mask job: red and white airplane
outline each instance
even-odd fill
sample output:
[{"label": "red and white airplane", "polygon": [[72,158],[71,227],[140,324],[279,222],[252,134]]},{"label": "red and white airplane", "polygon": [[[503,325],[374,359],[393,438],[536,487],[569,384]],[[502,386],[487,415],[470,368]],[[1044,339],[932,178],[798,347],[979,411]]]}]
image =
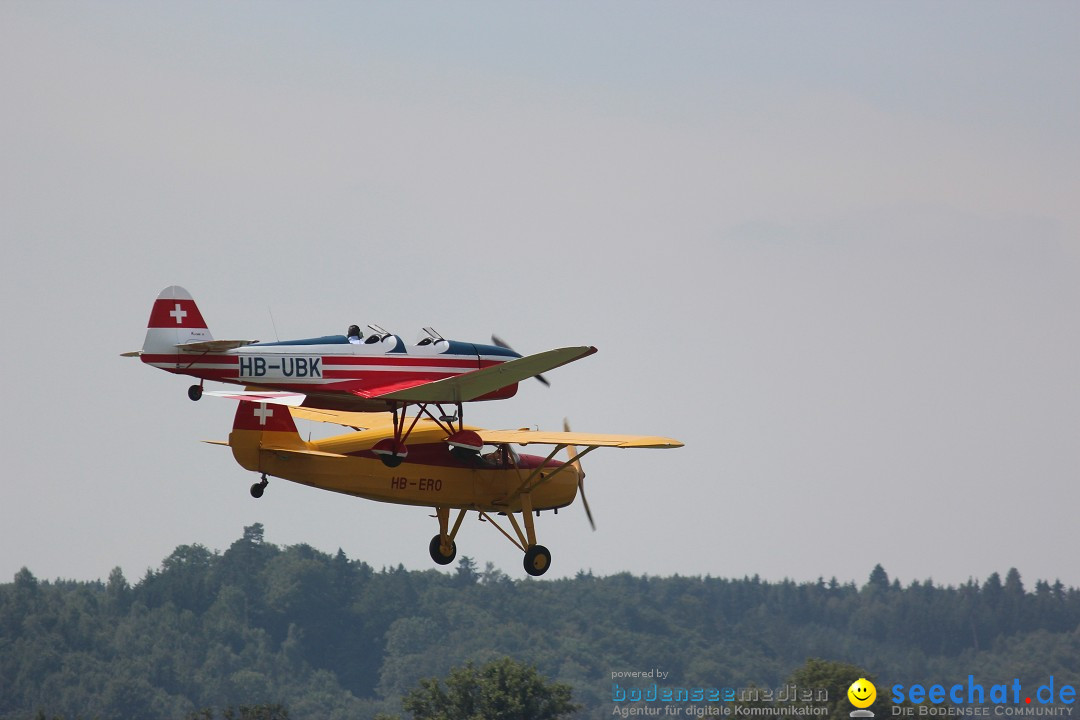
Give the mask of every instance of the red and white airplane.
[{"label": "red and white airplane", "polygon": [[[172,373],[196,377],[201,381],[187,390],[192,401],[202,398],[205,379],[244,386],[245,390],[205,392],[234,399],[357,412],[390,411],[394,416],[394,437],[375,450],[387,465],[397,466],[407,456],[406,440],[421,413],[446,426],[452,445],[478,451],[483,443],[463,426],[462,402],[503,399],[515,396],[519,382],[597,352],[595,346],[567,347],[523,357],[493,337],[492,345],[447,340],[428,327],[423,338],[413,345],[373,324],[367,338],[334,335],[284,342],[213,339],[195,301],[183,287],[171,286],[162,291],[153,305],[142,350],[123,355],[139,357],[145,363]],[[419,407],[419,413],[408,419],[404,411],[409,404]]]}]

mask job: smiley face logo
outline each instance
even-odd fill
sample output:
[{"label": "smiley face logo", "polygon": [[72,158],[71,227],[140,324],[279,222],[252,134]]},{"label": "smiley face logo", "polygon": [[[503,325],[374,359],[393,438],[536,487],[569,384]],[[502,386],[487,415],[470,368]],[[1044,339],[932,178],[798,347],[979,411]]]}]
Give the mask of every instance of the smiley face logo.
[{"label": "smiley face logo", "polygon": [[864,678],[859,678],[849,687],[847,695],[849,700],[853,706],[861,709],[866,708],[873,704],[876,698],[876,688],[871,682]]}]

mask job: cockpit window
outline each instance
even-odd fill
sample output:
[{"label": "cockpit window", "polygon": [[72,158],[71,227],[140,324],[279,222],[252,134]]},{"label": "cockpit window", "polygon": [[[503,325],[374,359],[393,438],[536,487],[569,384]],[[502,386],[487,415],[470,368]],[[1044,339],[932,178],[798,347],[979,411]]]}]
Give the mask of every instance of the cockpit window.
[{"label": "cockpit window", "polygon": [[520,457],[516,451],[508,445],[499,445],[497,446],[486,446],[485,451],[481,453],[481,458],[485,465],[492,467],[505,468],[511,468],[520,466]]}]

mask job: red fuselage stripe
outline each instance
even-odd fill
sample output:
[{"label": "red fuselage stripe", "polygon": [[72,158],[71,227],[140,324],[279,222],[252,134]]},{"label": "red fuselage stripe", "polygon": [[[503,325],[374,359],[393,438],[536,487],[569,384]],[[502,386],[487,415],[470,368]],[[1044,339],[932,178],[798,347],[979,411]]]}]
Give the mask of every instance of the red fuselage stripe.
[{"label": "red fuselage stripe", "polygon": [[323,366],[377,365],[400,366],[413,366],[460,367],[475,370],[478,366],[478,360],[474,357],[470,359],[439,357],[419,357],[403,355],[397,357],[388,357],[384,356],[374,357],[352,356],[347,357],[337,356],[322,356]]}]

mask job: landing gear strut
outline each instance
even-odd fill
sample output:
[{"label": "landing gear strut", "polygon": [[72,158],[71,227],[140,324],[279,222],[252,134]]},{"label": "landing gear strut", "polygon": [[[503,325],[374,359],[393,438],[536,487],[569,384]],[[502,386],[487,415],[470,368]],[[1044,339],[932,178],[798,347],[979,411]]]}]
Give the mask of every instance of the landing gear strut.
[{"label": "landing gear strut", "polygon": [[[539,464],[532,468],[512,495],[520,499],[520,522],[506,500],[501,502],[505,509],[487,511],[473,506],[481,521],[487,522],[524,553],[523,566],[528,574],[535,577],[543,575],[549,570],[551,563],[551,552],[537,541],[534,514],[538,516],[543,508],[534,507],[533,492],[564,468],[571,467],[570,463],[563,464],[552,470],[548,463],[564,445],[559,445]],[[460,509],[453,528],[449,530],[449,507],[436,507],[436,513],[440,527],[440,533],[433,537],[429,545],[430,555],[436,563],[445,565],[451,562],[456,555],[455,538],[467,509]],[[449,439],[452,450],[471,451],[482,446],[482,440],[476,433],[459,426]],[[530,469],[518,467],[516,456],[503,444],[502,453],[520,473]],[[596,446],[591,446],[583,452],[571,455],[573,466],[581,478],[580,458]],[[512,533],[497,523],[494,514],[505,516],[511,528]]]},{"label": "landing gear strut", "polygon": [[[524,551],[523,565],[526,572],[533,577],[544,575],[551,566],[551,553],[547,548],[536,543],[531,514],[531,510],[523,513],[526,527],[524,532],[511,512],[505,514],[518,538],[516,538],[497,524],[494,518],[483,510],[479,510],[480,519],[489,523],[520,549]],[[429,553],[433,561],[440,565],[447,565],[455,559],[457,551],[455,537],[467,510],[460,510],[452,530],[449,529],[449,508],[440,508],[435,509],[440,525],[440,533],[434,536],[429,543]]]},{"label": "landing gear strut", "polygon": [[505,513],[514,533],[513,535],[498,524],[494,518],[483,510],[479,511],[480,518],[488,523],[501,533],[517,547],[524,552],[523,567],[528,574],[535,577],[545,574],[551,566],[551,552],[544,546],[540,545],[536,542],[535,531],[532,520],[532,510],[522,511],[526,526],[524,532],[512,512]]},{"label": "landing gear strut", "polygon": [[436,513],[440,527],[440,533],[434,536],[429,544],[429,553],[434,562],[441,565],[446,565],[453,561],[457,553],[455,538],[466,513],[464,509],[460,510],[452,530],[449,527],[449,515],[450,509],[445,507],[436,507]]},{"label": "landing gear strut", "polygon": [[446,413],[441,404],[435,403],[440,415],[433,414],[429,408],[429,403],[417,403],[419,410],[407,428],[405,422],[409,419],[405,413],[408,403],[400,404],[394,403],[391,408],[394,430],[393,438],[385,438],[376,443],[372,450],[387,467],[397,467],[407,458],[408,449],[405,443],[414,428],[422,416],[426,415],[448,434],[453,447],[475,445],[478,453],[481,444],[478,437],[472,431],[464,431],[462,403],[456,403],[456,414]]},{"label": "landing gear strut", "polygon": [[268,484],[268,481],[264,472],[260,482],[253,484],[250,488],[250,493],[252,497],[257,499],[262,497]]}]

